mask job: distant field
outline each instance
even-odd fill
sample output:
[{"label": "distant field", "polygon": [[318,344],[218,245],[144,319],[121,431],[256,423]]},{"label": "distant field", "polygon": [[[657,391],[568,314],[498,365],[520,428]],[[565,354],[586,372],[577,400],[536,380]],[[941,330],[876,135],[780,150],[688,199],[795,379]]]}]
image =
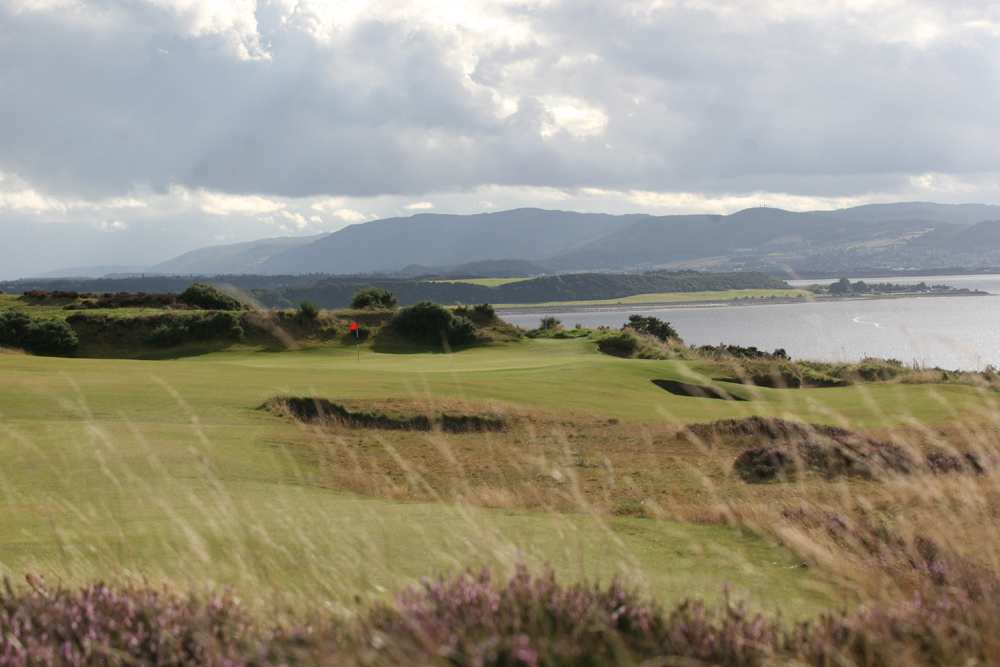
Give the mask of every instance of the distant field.
[{"label": "distant field", "polygon": [[805,298],[812,295],[810,291],[797,289],[781,290],[759,289],[738,290],[641,294],[615,299],[575,301],[564,301],[524,304],[512,303],[496,304],[496,307],[507,308],[525,307],[530,308],[565,306],[579,306],[629,304],[648,304],[671,303],[728,301],[746,299],[791,298]]},{"label": "distant field", "polygon": [[427,281],[438,283],[462,283],[485,286],[486,287],[494,287],[527,280],[531,280],[531,278],[478,278],[476,279],[462,279],[448,280],[444,279]]}]

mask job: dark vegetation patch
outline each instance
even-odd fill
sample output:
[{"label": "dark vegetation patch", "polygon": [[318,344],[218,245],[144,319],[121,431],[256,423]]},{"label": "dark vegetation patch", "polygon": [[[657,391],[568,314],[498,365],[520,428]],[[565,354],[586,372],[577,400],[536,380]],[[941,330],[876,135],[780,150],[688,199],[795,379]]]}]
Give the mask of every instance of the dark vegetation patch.
[{"label": "dark vegetation patch", "polygon": [[356,279],[324,279],[312,283],[251,290],[251,294],[267,307],[289,308],[303,299],[309,299],[324,309],[347,308],[358,290],[373,288],[392,292],[401,305],[411,305],[427,299],[446,304],[489,302],[494,303],[542,303],[556,301],[602,300],[622,298],[638,294],[675,292],[722,291],[737,289],[790,289],[784,282],[757,272],[703,273],[691,271],[637,274],[604,274],[584,273],[541,277],[490,287],[468,283],[455,283],[413,280],[380,280],[360,282]]},{"label": "dark vegetation patch", "polygon": [[114,589],[99,583],[79,590],[15,592],[8,583],[0,598],[0,664],[12,667],[35,665],[232,665],[479,665],[483,667],[706,665],[741,667],[777,664],[874,666],[988,664],[1000,625],[991,588],[973,596],[965,586],[927,597],[917,597],[904,607],[832,612],[798,623],[752,614],[745,605],[730,603],[718,609],[689,601],[667,609],[645,599],[633,588],[617,579],[607,586],[561,585],[550,572],[537,577],[520,567],[509,579],[497,581],[488,571],[429,579],[397,595],[395,603],[381,603],[342,620],[315,613],[306,619],[289,613],[254,614],[229,593],[216,596],[160,594],[141,588]]},{"label": "dark vegetation patch", "polygon": [[79,344],[79,339],[76,333],[65,321],[59,320],[37,319],[18,308],[0,312],[0,347],[6,347],[20,349],[43,356],[70,356],[75,353]]},{"label": "dark vegetation patch", "polygon": [[693,351],[703,358],[710,358],[723,359],[727,358],[750,359],[788,360],[789,356],[783,348],[777,348],[771,353],[753,346],[746,347],[726,344],[696,346]]},{"label": "dark vegetation patch", "polygon": [[140,315],[132,317],[117,317],[79,312],[69,315],[66,320],[82,338],[111,344],[115,342],[156,347],[169,347],[181,345],[188,342],[223,341],[238,341],[244,337],[243,319],[239,314],[229,311],[210,311],[206,313],[166,313],[154,315]]},{"label": "dark vegetation patch", "polygon": [[371,286],[358,291],[352,298],[349,304],[350,308],[358,310],[369,309],[395,309],[398,305],[398,300],[392,292],[376,287]]},{"label": "dark vegetation patch", "polygon": [[770,440],[787,439],[793,437],[807,437],[813,434],[828,437],[850,437],[855,435],[851,431],[838,427],[820,424],[808,424],[780,419],[753,416],[739,419],[722,419],[709,422],[686,425],[680,436],[695,436],[704,440],[714,440],[726,438],[741,437],[760,438]]},{"label": "dark vegetation patch", "polygon": [[746,418],[721,420],[688,426],[680,433],[681,437],[695,437],[708,442],[731,441],[756,445],[745,449],[737,457],[733,466],[735,472],[747,482],[760,482],[789,478],[800,472],[811,471],[830,477],[855,476],[867,479],[879,479],[888,474],[908,474],[920,471],[928,471],[938,474],[954,472],[984,472],[989,463],[972,454],[957,456],[940,453],[916,455],[896,445],[869,438],[835,426],[811,424],[755,416]]},{"label": "dark vegetation patch", "polygon": [[672,394],[680,396],[726,400],[729,401],[746,401],[747,399],[731,394],[721,389],[715,387],[698,385],[671,380],[653,379],[652,383]]},{"label": "dark vegetation patch", "polygon": [[463,345],[473,342],[476,336],[476,324],[466,316],[457,314],[439,304],[429,301],[424,301],[404,308],[392,319],[392,327],[399,333],[416,342],[428,345]]},{"label": "dark vegetation patch", "polygon": [[664,342],[669,340],[673,340],[679,343],[683,342],[677,332],[669,322],[662,321],[658,318],[651,316],[644,316],[637,314],[633,314],[629,316],[628,322],[621,328],[626,329],[631,329],[638,333],[654,337]]},{"label": "dark vegetation patch", "polygon": [[27,290],[20,298],[32,305],[61,305],[66,310],[137,308],[184,310],[193,309],[240,311],[245,308],[245,304],[215,287],[200,283],[189,284],[182,293],[108,292],[103,293],[62,290],[45,291],[39,290]]},{"label": "dark vegetation patch", "polygon": [[439,430],[446,432],[457,433],[503,431],[507,425],[506,419],[499,415],[452,414],[441,412],[425,414],[391,415],[384,412],[356,411],[328,399],[316,397],[276,397],[268,400],[262,407],[285,412],[300,421],[310,423],[336,422],[353,428],[363,428],[424,431]]}]

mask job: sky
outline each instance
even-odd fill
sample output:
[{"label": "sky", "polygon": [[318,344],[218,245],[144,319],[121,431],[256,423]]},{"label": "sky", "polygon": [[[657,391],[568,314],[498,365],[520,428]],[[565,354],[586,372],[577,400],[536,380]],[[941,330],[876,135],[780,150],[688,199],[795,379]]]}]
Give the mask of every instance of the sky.
[{"label": "sky", "polygon": [[71,266],[156,264],[193,248],[284,235],[311,235],[374,219],[428,212],[468,214],[527,206],[606,213],[727,213],[762,204],[793,210],[831,209],[881,201],[1000,202],[1000,3],[904,0],[388,0],[0,0],[0,279],[18,278]]}]

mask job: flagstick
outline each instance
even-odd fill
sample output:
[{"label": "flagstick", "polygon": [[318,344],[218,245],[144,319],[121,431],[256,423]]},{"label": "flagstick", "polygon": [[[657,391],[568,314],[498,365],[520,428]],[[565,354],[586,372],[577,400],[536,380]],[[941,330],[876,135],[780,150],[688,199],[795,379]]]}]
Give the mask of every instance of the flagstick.
[{"label": "flagstick", "polygon": [[355,329],[356,333],[357,347],[357,362],[359,366],[360,364],[360,350],[359,331],[359,327]]}]

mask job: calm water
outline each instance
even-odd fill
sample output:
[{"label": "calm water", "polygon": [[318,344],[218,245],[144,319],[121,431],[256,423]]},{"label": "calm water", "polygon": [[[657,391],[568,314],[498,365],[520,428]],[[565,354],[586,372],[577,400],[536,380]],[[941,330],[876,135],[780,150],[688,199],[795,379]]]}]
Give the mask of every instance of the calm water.
[{"label": "calm water", "polygon": [[[855,361],[867,356],[899,359],[904,362],[953,369],[980,369],[986,364],[1000,365],[1000,295],[971,297],[917,297],[893,299],[762,305],[720,305],[687,307],[613,308],[575,312],[553,312],[568,328],[577,323],[590,327],[602,326],[621,327],[631,313],[651,315],[672,323],[686,343],[696,345],[726,343],[767,349],[784,348],[793,358]],[[935,277],[913,280],[979,290],[1000,294],[1000,276]],[[530,328],[538,327],[541,314],[505,314],[501,316],[509,322]]]}]

